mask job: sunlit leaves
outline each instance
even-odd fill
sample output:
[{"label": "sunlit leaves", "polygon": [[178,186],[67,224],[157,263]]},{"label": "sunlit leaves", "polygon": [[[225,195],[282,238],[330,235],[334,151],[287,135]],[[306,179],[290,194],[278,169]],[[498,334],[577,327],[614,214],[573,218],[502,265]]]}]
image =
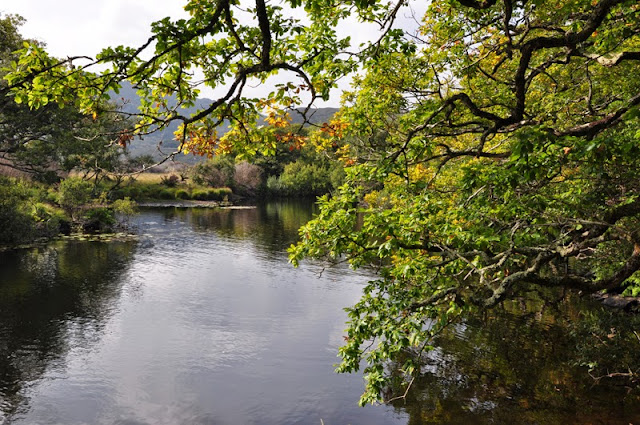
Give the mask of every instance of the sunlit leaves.
[{"label": "sunlit leaves", "polygon": [[[469,308],[486,305],[483,300],[509,296],[537,281],[552,280],[565,263],[564,273],[576,273],[585,281],[609,278],[628,261],[640,225],[636,201],[640,188],[632,174],[638,168],[636,99],[639,81],[624,77],[639,70],[635,59],[614,64],[614,55],[601,59],[593,53],[621,49],[637,50],[636,6],[629,2],[613,8],[601,27],[582,45],[524,50],[525,44],[583,30],[593,5],[589,0],[558,3],[528,2],[511,12],[509,32],[505,31],[503,1],[487,9],[475,10],[451,1],[434,1],[423,20],[421,37],[426,41],[410,53],[391,41],[365,64],[352,92],[345,95],[344,117],[350,121],[339,155],[350,160],[346,185],[331,199],[323,200],[319,215],[302,229],[301,242],[290,250],[294,262],[305,256],[348,260],[353,267],[373,266],[381,278],[369,283],[359,304],[348,310],[350,319],[339,371],[357,371],[364,362],[368,385],[361,402],[378,401],[388,382],[387,361],[428,346],[433,333]],[[569,248],[596,231],[612,243],[593,241],[593,246],[574,252]],[[628,205],[630,217],[599,228],[601,219]],[[621,110],[625,117],[602,130],[598,127]],[[620,242],[620,251],[610,248]]]}]

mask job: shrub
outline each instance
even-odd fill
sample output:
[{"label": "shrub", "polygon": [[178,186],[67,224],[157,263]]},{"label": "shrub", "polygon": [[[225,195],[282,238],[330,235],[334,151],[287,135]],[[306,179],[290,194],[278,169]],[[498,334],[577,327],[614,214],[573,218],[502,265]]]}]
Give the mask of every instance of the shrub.
[{"label": "shrub", "polygon": [[160,199],[163,192],[166,189],[159,185],[151,184],[146,184],[141,187],[141,188],[144,195],[143,196],[148,199]]},{"label": "shrub", "polygon": [[191,172],[193,182],[199,185],[214,187],[223,187],[233,185],[233,178],[235,171],[235,167],[233,159],[228,157],[218,156],[206,162],[195,165],[192,169]]},{"label": "shrub", "polygon": [[133,215],[137,212],[137,204],[129,198],[127,196],[126,198],[117,200],[113,202],[111,206],[114,212],[119,219],[120,224],[125,227],[127,227],[131,217]]},{"label": "shrub", "polygon": [[192,199],[201,200],[206,200],[210,199],[209,196],[209,191],[205,189],[196,189],[192,191],[191,196]]},{"label": "shrub", "polygon": [[[331,170],[327,167],[320,165],[305,163],[300,160],[286,165],[283,172],[279,178],[279,183],[280,189],[283,189],[284,194],[296,196],[312,196],[325,194],[330,191],[332,187],[331,180]],[[271,185],[276,185],[273,181]]]},{"label": "shrub", "polygon": [[170,174],[172,175],[161,177],[161,184],[162,184],[168,187],[175,187],[178,183],[180,181],[180,177],[174,174]]},{"label": "shrub", "polygon": [[50,219],[51,215],[51,214],[47,205],[37,202],[33,207],[32,213],[31,216],[38,222],[44,222]]},{"label": "shrub", "polygon": [[286,187],[279,176],[271,176],[267,179],[266,186],[268,192],[275,195],[282,196],[286,195]]},{"label": "shrub", "polygon": [[137,204],[128,197],[123,198],[125,199],[120,199],[113,202],[111,207],[115,213],[123,215],[130,216],[137,212]]},{"label": "shrub", "polygon": [[124,197],[128,196],[132,198],[133,199],[139,198],[143,193],[143,192],[140,187],[134,186],[126,186],[124,192]]},{"label": "shrub", "polygon": [[78,178],[68,178],[61,182],[58,189],[58,204],[74,218],[74,215],[80,207],[88,203],[91,198],[92,190],[93,187],[91,183]]},{"label": "shrub", "polygon": [[259,190],[263,183],[263,171],[259,166],[243,161],[235,165],[234,182],[234,189],[243,194],[254,195]]},{"label": "shrub", "polygon": [[178,199],[191,199],[191,197],[188,191],[183,189],[180,189],[175,192],[175,198]]},{"label": "shrub", "polygon": [[66,233],[65,229],[70,229],[71,225],[68,219],[62,211],[49,205],[38,202],[33,205],[30,217],[35,223],[35,228],[37,236],[42,237],[52,237],[61,232]]},{"label": "shrub", "polygon": [[51,170],[42,171],[38,172],[33,175],[34,180],[42,183],[49,184],[54,184],[60,182],[61,178],[55,171]]},{"label": "shrub", "polygon": [[0,244],[16,244],[30,241],[35,235],[35,221],[27,212],[26,208],[28,199],[25,193],[21,189],[20,184],[16,179],[0,178],[0,224]]},{"label": "shrub", "polygon": [[169,189],[162,189],[158,194],[158,199],[167,200],[173,199],[176,197],[174,191]]},{"label": "shrub", "polygon": [[49,187],[44,195],[43,202],[53,203],[57,203],[58,199],[58,193],[55,189],[54,187]]},{"label": "shrub", "polygon": [[84,231],[90,233],[96,233],[100,232],[111,231],[116,223],[114,212],[111,209],[103,207],[88,209],[84,215],[84,221],[82,225]]},{"label": "shrub", "polygon": [[227,200],[229,196],[233,193],[231,189],[229,188],[217,188],[213,189],[209,189],[208,192],[208,199],[211,200],[219,201],[223,201]]}]

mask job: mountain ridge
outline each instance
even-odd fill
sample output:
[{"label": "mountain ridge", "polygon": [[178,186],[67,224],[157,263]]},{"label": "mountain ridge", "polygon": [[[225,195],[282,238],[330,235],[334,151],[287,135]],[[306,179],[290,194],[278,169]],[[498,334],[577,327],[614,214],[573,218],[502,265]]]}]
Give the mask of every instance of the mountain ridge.
[{"label": "mountain ridge", "polygon": [[[177,149],[179,143],[173,139],[173,134],[179,126],[178,121],[173,121],[164,129],[136,138],[129,146],[129,151],[132,156],[150,155],[157,159]],[[136,89],[129,83],[124,82],[118,93],[113,92],[109,95],[121,111],[133,114],[137,112],[140,105],[140,96],[136,93]],[[311,109],[307,115],[307,121],[314,126],[328,121],[340,108],[328,107]],[[181,113],[186,116],[190,116],[198,110],[207,109],[214,101],[208,98],[198,98],[193,107],[182,108]],[[202,161],[201,157],[180,154],[179,160],[184,162],[195,163]],[[291,124],[301,124],[303,120],[302,113],[290,113]],[[223,134],[227,132],[228,126],[225,122],[219,132]],[[171,106],[176,104],[175,97],[171,96],[168,102]],[[306,108],[297,108],[301,112]]]}]

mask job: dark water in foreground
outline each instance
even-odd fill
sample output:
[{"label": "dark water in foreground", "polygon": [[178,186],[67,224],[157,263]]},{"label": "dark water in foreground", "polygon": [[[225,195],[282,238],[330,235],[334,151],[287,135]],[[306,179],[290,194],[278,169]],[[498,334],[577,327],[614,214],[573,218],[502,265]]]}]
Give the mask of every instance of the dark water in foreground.
[{"label": "dark water in foreground", "polygon": [[[345,316],[342,308],[355,302],[367,277],[344,268],[323,269],[318,263],[294,269],[287,264],[286,247],[296,239],[298,227],[312,216],[309,204],[274,203],[247,210],[145,210],[136,220],[141,235],[140,242],[57,242],[45,247],[0,253],[0,424],[316,424],[337,425],[354,424],[593,423],[640,423],[640,397],[622,378],[611,385],[597,385],[579,366],[597,347],[583,335],[598,335],[599,329],[606,329],[603,345],[613,341],[611,328],[621,335],[634,335],[621,329],[615,316],[603,315],[597,307],[578,299],[565,303],[545,302],[539,298],[513,303],[489,316],[473,318],[441,338],[440,346],[426,358],[422,376],[413,385],[409,398],[392,406],[356,407],[363,385],[361,376],[334,375],[337,348],[342,340]],[[621,363],[634,362],[634,352],[640,352],[640,342],[627,337],[625,346],[604,346]],[[569,317],[590,324],[581,314],[586,308],[599,327],[576,329],[560,325],[556,317]]]}]

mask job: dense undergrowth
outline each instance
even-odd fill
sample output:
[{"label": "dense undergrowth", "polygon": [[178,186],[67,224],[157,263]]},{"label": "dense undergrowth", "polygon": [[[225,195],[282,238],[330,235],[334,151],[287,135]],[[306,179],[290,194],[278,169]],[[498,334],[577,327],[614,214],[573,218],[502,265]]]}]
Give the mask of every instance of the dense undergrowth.
[{"label": "dense undergrowth", "polygon": [[56,185],[47,185],[18,178],[0,177],[0,224],[0,247],[14,246],[52,238],[62,234],[69,234],[73,232],[94,233],[101,233],[125,230],[128,219],[135,211],[135,202],[127,197],[120,199],[108,200],[106,193],[90,182],[75,178],[69,178]]}]

